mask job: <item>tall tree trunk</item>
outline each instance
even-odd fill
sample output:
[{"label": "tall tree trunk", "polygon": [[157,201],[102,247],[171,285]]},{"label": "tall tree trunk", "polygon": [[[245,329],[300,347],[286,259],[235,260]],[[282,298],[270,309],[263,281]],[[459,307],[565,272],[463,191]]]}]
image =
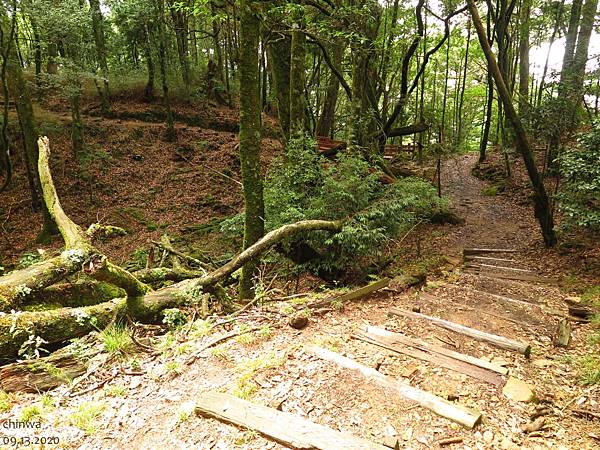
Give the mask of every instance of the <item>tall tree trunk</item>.
[{"label": "tall tree trunk", "polygon": [[570,78],[570,74],[574,58],[578,31],[580,20],[583,0],[573,0],[571,8],[568,28],[566,36],[564,56],[563,57],[561,73],[559,85],[559,97],[563,97],[563,92],[568,78]]},{"label": "tall tree trunk", "polygon": [[579,31],[577,38],[577,44],[573,60],[571,73],[572,81],[570,84],[570,93],[568,94],[572,100],[570,101],[572,110],[570,112],[573,125],[576,126],[575,116],[578,108],[581,103],[584,89],[585,69],[588,57],[589,46],[595,20],[599,0],[586,0],[582,8],[581,20]]},{"label": "tall tree trunk", "polygon": [[[240,5],[240,141],[239,147],[245,206],[244,221],[244,248],[248,248],[264,235],[264,211],[263,188],[260,159],[260,141],[261,119],[259,83],[259,59],[258,54],[260,23],[257,15],[258,1],[241,0]],[[243,266],[239,284],[239,296],[243,299],[248,299],[254,297],[253,280],[258,264],[258,260],[251,260]]]},{"label": "tall tree trunk", "polygon": [[[323,107],[316,128],[316,134],[319,136],[329,136],[333,137],[333,131],[335,111],[339,90],[339,81],[333,72],[331,72],[327,86]],[[331,57],[333,64],[337,67],[341,67],[344,49],[341,43],[338,42],[331,44],[330,49]]]},{"label": "tall tree trunk", "polygon": [[158,54],[163,96],[163,102],[166,113],[166,124],[167,128],[165,137],[169,140],[176,140],[176,131],[174,127],[174,121],[171,107],[167,77],[166,72],[166,34],[165,29],[164,0],[155,0],[155,6],[158,18],[158,27],[159,49]]},{"label": "tall tree trunk", "polygon": [[144,98],[147,102],[153,100],[154,96],[155,69],[155,65],[152,56],[152,52],[150,42],[150,36],[147,23],[144,26],[144,30],[143,43],[144,55],[146,62],[147,66],[148,76],[147,82],[144,91]]},{"label": "tall tree trunk", "polygon": [[[83,129],[83,124],[80,109],[81,85],[80,80],[75,80],[71,88],[73,91],[69,99],[71,110],[71,116],[72,120],[71,129],[71,135],[72,149],[73,153],[76,158],[80,157],[83,151],[84,146]],[[74,74],[75,78],[78,75]]]},{"label": "tall tree trunk", "polygon": [[519,38],[519,111],[520,115],[526,114],[529,106],[529,53],[530,47],[529,38],[530,4],[530,0],[522,0],[521,11],[521,24]]},{"label": "tall tree trunk", "polygon": [[459,143],[462,143],[464,141],[463,124],[463,116],[464,96],[466,88],[466,83],[469,52],[471,33],[471,25],[470,20],[467,25],[467,41],[466,45],[464,62],[462,82],[462,86],[460,96],[458,112],[458,135]]},{"label": "tall tree trunk", "polygon": [[[53,235],[57,233],[57,228],[55,223],[49,213],[45,204],[41,199],[41,184],[37,167],[37,161],[39,152],[37,145],[37,132],[34,120],[34,114],[31,101],[30,93],[23,75],[19,60],[13,45],[9,54],[7,62],[8,86],[16,107],[22,133],[26,164],[32,199],[32,205],[35,211],[41,209],[43,221],[43,227],[37,240],[46,241]],[[6,17],[2,16],[0,25],[4,31],[7,30],[6,25]]]},{"label": "tall tree trunk", "polygon": [[110,112],[109,74],[108,69],[106,43],[104,29],[104,21],[100,7],[100,0],[89,0],[93,31],[97,57],[102,76],[102,87],[98,89],[100,95],[102,114],[106,117]]},{"label": "tall tree trunk", "polygon": [[544,241],[547,246],[552,246],[556,244],[557,240],[555,232],[551,206],[541,177],[536,166],[531,147],[519,117],[514,109],[511,96],[506,85],[490,46],[474,0],[467,0],[469,11],[478,35],[479,41],[486,58],[489,70],[492,74],[500,97],[504,106],[505,112],[513,128],[518,149],[522,155],[531,182],[535,192],[534,201],[535,215],[539,223]]},{"label": "tall tree trunk", "polygon": [[554,25],[553,31],[548,45],[548,49],[542,74],[537,94],[536,106],[538,107],[541,105],[543,93],[543,90],[545,86],[545,80],[547,75],[550,53],[555,40],[558,33],[563,13],[565,0],[561,0],[561,2],[557,9],[556,18]]},{"label": "tall tree trunk", "polygon": [[306,49],[306,37],[302,29],[303,20],[299,19],[293,25],[291,48],[290,81],[290,105],[289,109],[290,113],[290,138],[298,137],[304,134],[305,126],[306,99],[305,96],[305,71]]},{"label": "tall tree trunk", "polygon": [[279,35],[275,34],[271,38],[268,44],[268,56],[271,62],[270,67],[272,72],[273,86],[275,93],[279,121],[285,140],[288,140],[290,135],[290,82],[291,50],[291,41],[290,37],[284,34]]},{"label": "tall tree trunk", "polygon": [[168,0],[169,7],[170,6],[176,40],[177,52],[181,70],[182,79],[186,92],[188,92],[191,84],[191,77],[189,61],[188,26],[187,12],[176,8],[174,0]]}]

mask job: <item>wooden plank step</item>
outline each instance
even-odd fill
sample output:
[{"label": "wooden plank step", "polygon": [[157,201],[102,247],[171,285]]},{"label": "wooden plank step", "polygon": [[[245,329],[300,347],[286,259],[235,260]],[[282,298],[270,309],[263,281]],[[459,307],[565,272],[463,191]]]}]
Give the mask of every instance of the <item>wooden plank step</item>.
[{"label": "wooden plank step", "polygon": [[210,417],[239,426],[255,430],[287,446],[298,449],[320,449],[324,450],[337,449],[349,449],[382,450],[387,449],[383,445],[377,444],[370,441],[337,431],[325,426],[317,424],[293,414],[249,402],[228,394],[213,392],[204,392],[198,399],[195,410],[196,414]]},{"label": "wooden plank step", "polygon": [[464,248],[463,250],[463,254],[464,256],[469,255],[478,255],[490,253],[514,253],[518,250],[512,249],[505,249],[483,248]]},{"label": "wooden plank step", "polygon": [[534,283],[553,284],[557,284],[558,280],[552,278],[542,277],[534,275],[522,274],[507,274],[492,272],[485,271],[484,273],[480,273],[477,269],[468,269],[464,272],[491,278],[512,280],[519,281],[524,281]]},{"label": "wooden plank step", "polygon": [[438,353],[431,352],[410,346],[404,347],[397,345],[401,340],[380,335],[364,332],[360,332],[352,335],[353,338],[384,348],[393,352],[404,354],[414,358],[429,362],[436,365],[470,376],[474,378],[491,384],[495,386],[499,386],[503,384],[503,380],[501,376],[493,372]]},{"label": "wooden plank step", "polygon": [[[459,300],[451,299],[451,301],[454,301],[462,305],[462,307],[474,312],[486,315],[493,317],[516,324],[527,329],[529,331],[533,333],[532,324],[500,314],[485,310],[481,308],[477,309],[469,305],[465,302]],[[440,299],[429,294],[422,292],[419,296],[436,304],[441,304]],[[536,306],[534,305],[528,305],[531,306]]]},{"label": "wooden plank step", "polygon": [[393,332],[380,328],[371,326],[367,326],[366,331],[371,334],[388,337],[395,343],[396,342],[411,346],[415,348],[430,352],[433,352],[450,357],[459,361],[462,361],[478,367],[492,371],[502,375],[509,373],[507,368],[494,364],[488,361],[448,349],[444,347],[429,343],[419,339],[409,337],[400,333]]},{"label": "wooden plank step", "polygon": [[508,258],[503,258],[491,257],[472,255],[465,255],[465,259],[470,260],[494,261],[503,262],[517,262],[519,261],[514,259]]},{"label": "wooden plank step", "polygon": [[497,269],[509,271],[528,273],[537,273],[533,271],[528,269],[526,269],[516,268],[504,266],[500,266],[491,264],[481,263],[471,263],[466,267],[476,268],[493,269]]},{"label": "wooden plank step", "polygon": [[531,301],[515,299],[505,296],[492,293],[485,291],[478,290],[473,288],[468,288],[469,291],[478,294],[490,297],[503,302],[507,303],[516,304],[521,306],[530,307],[540,307],[540,305]]},{"label": "wooden plank step", "polygon": [[502,336],[498,336],[439,318],[404,310],[397,308],[390,308],[387,315],[394,316],[401,316],[409,318],[426,320],[437,326],[468,336],[481,341],[488,342],[498,347],[519,352],[528,358],[531,351],[531,346],[527,344],[523,344],[509,339]]},{"label": "wooden plank step", "polygon": [[[421,390],[401,381],[392,378],[382,374],[373,368],[365,366],[351,359],[326,349],[314,346],[309,346],[304,349],[310,353],[320,358],[334,363],[343,368],[357,371],[365,378],[370,381],[374,382],[387,390],[401,397],[414,401],[423,407],[443,417],[445,417],[465,427],[471,429],[477,425],[481,420],[481,413],[471,410],[461,405],[453,403],[426,391]],[[342,447],[329,447],[332,448],[344,448]]]}]

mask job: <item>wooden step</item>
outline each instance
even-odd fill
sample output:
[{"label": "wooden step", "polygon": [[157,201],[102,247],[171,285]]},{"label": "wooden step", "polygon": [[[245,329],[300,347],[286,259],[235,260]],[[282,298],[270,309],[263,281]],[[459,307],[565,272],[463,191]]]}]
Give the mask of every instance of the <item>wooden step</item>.
[{"label": "wooden step", "polygon": [[482,359],[458,352],[433,344],[424,341],[416,338],[411,338],[403,334],[393,332],[380,328],[372,326],[367,326],[364,330],[368,333],[385,337],[389,337],[393,342],[397,342],[430,352],[433,352],[450,357],[459,361],[462,361],[478,367],[492,371],[502,375],[506,375],[509,369]]},{"label": "wooden step", "polygon": [[490,343],[498,347],[519,352],[528,358],[531,351],[531,346],[514,341],[502,336],[498,336],[439,318],[404,310],[397,308],[391,308],[388,312],[388,316],[400,316],[409,318],[426,320],[437,326],[486,342]]},{"label": "wooden step", "polygon": [[290,413],[279,411],[275,409],[251,403],[228,394],[213,392],[204,392],[197,401],[195,410],[196,414],[213,418],[242,427],[255,430],[289,447],[300,449],[320,449],[324,450],[337,449],[350,449],[383,450],[387,448],[383,446],[367,440],[320,425]]},{"label": "wooden step", "polygon": [[405,347],[398,345],[398,343],[404,344],[409,338],[405,341],[406,336],[399,336],[391,337],[382,335],[381,330],[378,334],[363,332],[356,333],[352,335],[353,338],[381,347],[394,352],[404,354],[411,357],[432,363],[441,367],[470,376],[474,378],[491,384],[498,387],[504,383],[502,377],[496,373],[450,357],[439,353],[428,351],[426,347],[417,348],[418,344],[409,344]]},{"label": "wooden step", "polygon": [[512,249],[508,249],[488,248],[464,248],[463,251],[463,256],[472,255],[478,255],[492,253],[514,253],[518,250]]},{"label": "wooden step", "polygon": [[[382,374],[373,368],[365,366],[351,359],[326,349],[314,346],[309,346],[304,349],[310,353],[320,358],[334,363],[341,367],[359,372],[364,378],[377,384],[388,391],[406,399],[414,401],[423,407],[443,417],[445,417],[471,429],[477,425],[481,420],[481,413],[471,410],[461,405],[453,403],[426,391],[421,390],[401,381],[392,378]],[[344,448],[342,447],[329,447],[332,448]]]}]

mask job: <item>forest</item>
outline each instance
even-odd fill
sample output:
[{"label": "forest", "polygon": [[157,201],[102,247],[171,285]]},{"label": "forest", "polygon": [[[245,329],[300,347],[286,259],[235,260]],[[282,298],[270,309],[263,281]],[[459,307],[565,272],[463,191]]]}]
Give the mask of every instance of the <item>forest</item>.
[{"label": "forest", "polygon": [[126,448],[365,449],[405,448],[590,449],[600,446],[600,29],[598,0],[143,0],[0,0],[0,448]]}]

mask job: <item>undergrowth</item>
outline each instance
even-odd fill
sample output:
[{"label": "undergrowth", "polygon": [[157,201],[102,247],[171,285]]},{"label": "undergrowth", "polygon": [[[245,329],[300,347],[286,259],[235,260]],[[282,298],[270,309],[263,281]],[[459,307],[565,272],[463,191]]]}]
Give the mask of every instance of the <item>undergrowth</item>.
[{"label": "undergrowth", "polygon": [[[382,173],[371,165],[359,153],[343,152],[334,163],[326,160],[316,152],[314,139],[295,139],[288,143],[285,156],[274,162],[265,182],[264,194],[267,231],[289,223],[307,219],[344,220],[343,230],[333,235],[329,232],[315,231],[290,239],[282,245],[289,255],[302,248],[304,253],[313,255],[301,262],[310,270],[317,273],[339,273],[348,269],[365,267],[382,256],[386,245],[395,237],[408,230],[420,221],[425,221],[435,214],[447,209],[448,201],[438,197],[434,186],[424,180],[408,177],[386,185],[380,181]],[[226,221],[222,229],[236,235],[241,234],[243,219],[240,215]]]}]

